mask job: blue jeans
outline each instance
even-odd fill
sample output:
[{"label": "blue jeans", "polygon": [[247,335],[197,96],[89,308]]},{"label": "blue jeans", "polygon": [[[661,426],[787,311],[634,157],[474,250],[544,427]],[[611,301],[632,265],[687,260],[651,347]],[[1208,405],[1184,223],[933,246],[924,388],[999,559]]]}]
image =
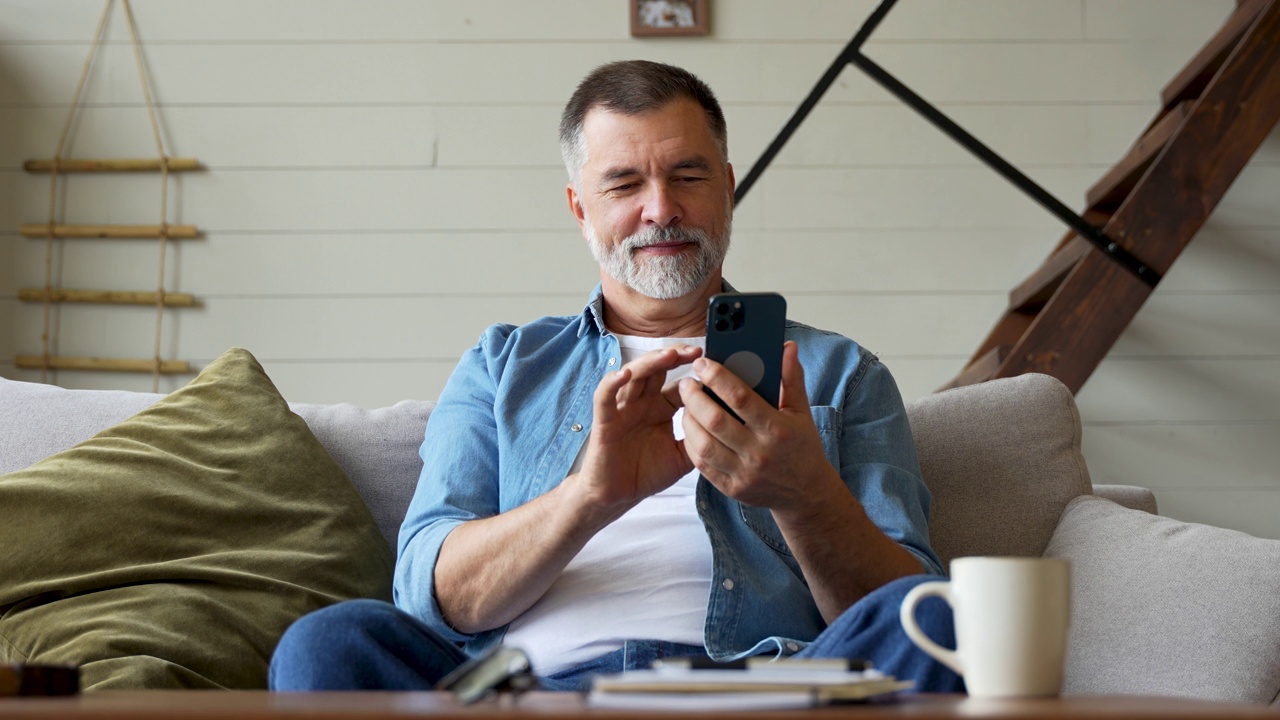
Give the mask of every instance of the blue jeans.
[{"label": "blue jeans", "polygon": [[[442,639],[423,624],[386,602],[357,600],[331,606],[301,618],[283,636],[272,659],[268,678],[272,691],[360,690],[431,690],[437,681],[466,660],[465,654],[452,643]],[[822,658],[864,658],[884,672],[900,679],[916,681],[916,690],[932,692],[963,692],[963,682],[956,674],[916,648],[901,629],[898,611],[907,592],[918,584],[939,578],[920,574],[889,583],[855,603],[795,657]],[[654,659],[706,654],[703,647],[642,640],[627,642],[623,648],[562,673],[539,679],[544,690],[580,690],[588,687],[591,675],[648,667]],[[938,598],[928,598],[917,608],[917,619],[923,631],[946,648],[955,646],[950,608]]]}]

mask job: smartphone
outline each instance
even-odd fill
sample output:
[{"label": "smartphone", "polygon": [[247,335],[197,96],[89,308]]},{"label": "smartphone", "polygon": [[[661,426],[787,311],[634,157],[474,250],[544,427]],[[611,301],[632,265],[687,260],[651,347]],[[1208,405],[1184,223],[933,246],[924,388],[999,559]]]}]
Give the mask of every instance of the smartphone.
[{"label": "smartphone", "polygon": [[[778,407],[781,381],[782,349],[784,341],[786,306],[785,298],[776,293],[724,293],[715,295],[710,299],[707,316],[705,357],[720,363],[740,378],[773,407]],[[707,393],[736,418],[735,413],[708,388]]]}]

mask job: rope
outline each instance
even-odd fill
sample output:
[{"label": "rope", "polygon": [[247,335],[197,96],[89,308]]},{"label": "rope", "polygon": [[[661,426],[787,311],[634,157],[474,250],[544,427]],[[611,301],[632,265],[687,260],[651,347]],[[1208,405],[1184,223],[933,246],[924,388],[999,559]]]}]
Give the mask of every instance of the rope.
[{"label": "rope", "polygon": [[169,169],[169,158],[166,154],[147,75],[130,0],[122,0],[127,20],[137,67],[160,164],[161,177],[160,232],[160,245],[156,300],[155,343],[154,348],[153,381],[153,392],[158,392],[161,366],[161,342],[165,301],[165,268],[168,239],[167,206],[167,192]]},{"label": "rope", "polygon": [[60,161],[80,103],[80,99],[95,56],[101,43],[105,28],[114,0],[107,0],[97,27],[92,44],[74,93],[71,105],[52,159],[51,172],[49,214],[46,229],[46,251],[42,339],[41,383],[47,383],[51,357],[51,303],[53,295],[53,275],[54,229],[57,213],[57,195]]}]

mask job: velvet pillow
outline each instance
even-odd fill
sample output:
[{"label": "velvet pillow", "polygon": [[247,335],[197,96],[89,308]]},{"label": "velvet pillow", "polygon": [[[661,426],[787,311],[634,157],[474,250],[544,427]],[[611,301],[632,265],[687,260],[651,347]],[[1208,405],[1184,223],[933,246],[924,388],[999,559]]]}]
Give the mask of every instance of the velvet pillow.
[{"label": "velvet pillow", "polygon": [[86,689],[186,687],[264,688],[269,658],[282,632],[301,615],[340,600],[364,597],[390,599],[393,556],[370,513],[344,473],[298,416],[292,413],[258,363],[246,350],[233,349],[214,362],[187,386],[119,424],[66,451],[0,479],[0,662],[79,664]]}]

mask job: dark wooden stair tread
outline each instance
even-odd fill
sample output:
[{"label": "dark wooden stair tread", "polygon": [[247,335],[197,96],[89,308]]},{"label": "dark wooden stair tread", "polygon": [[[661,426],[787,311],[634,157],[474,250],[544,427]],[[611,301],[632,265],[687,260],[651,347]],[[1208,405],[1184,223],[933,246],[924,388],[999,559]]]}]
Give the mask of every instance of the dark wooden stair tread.
[{"label": "dark wooden stair tread", "polygon": [[1059,250],[1029,277],[1010,292],[1009,310],[1015,312],[1034,313],[1046,304],[1070,271],[1093,247],[1083,238],[1075,236],[1070,242]]},{"label": "dark wooden stair tread", "polygon": [[1007,344],[994,346],[982,356],[972,361],[966,369],[949,384],[938,390],[943,390],[975,384],[982,382],[994,375],[1006,358],[1012,346]]},{"label": "dark wooden stair tread", "polygon": [[1141,138],[1137,141],[1124,158],[1086,192],[1087,207],[1099,209],[1115,209],[1130,194],[1140,178],[1180,126],[1191,111],[1192,101],[1187,100],[1180,103],[1163,117]]},{"label": "dark wooden stair tread", "polygon": [[1239,39],[1271,0],[1245,0],[1237,4],[1237,9],[1220,30],[1163,90],[1160,97],[1163,105],[1167,110],[1185,100],[1199,97],[1212,78],[1223,65]]}]

